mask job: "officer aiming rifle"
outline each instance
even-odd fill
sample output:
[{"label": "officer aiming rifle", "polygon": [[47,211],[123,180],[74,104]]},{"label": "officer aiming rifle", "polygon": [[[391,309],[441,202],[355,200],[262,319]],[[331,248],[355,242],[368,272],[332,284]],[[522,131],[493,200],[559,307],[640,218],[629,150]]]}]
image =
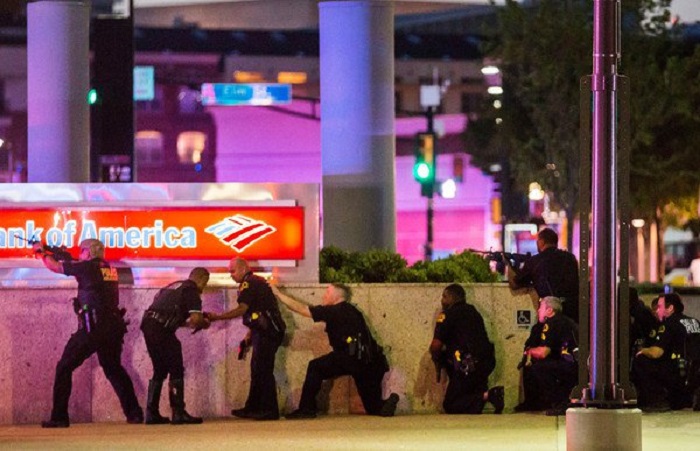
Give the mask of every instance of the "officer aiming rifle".
[{"label": "officer aiming rifle", "polygon": [[469,252],[480,255],[486,260],[496,262],[496,271],[504,275],[506,263],[515,268],[519,268],[527,260],[531,257],[531,253],[524,254],[495,251],[483,251],[472,249],[468,249]]}]

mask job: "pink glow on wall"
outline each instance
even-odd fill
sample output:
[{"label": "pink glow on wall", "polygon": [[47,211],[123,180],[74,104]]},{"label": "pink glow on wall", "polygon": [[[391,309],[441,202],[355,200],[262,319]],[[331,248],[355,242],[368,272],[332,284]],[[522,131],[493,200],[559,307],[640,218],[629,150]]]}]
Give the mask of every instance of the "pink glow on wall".
[{"label": "pink glow on wall", "polygon": [[[210,107],[217,128],[217,182],[232,182],[321,183],[322,177],[320,146],[320,120],[281,112],[273,109],[257,107]],[[434,200],[434,243],[435,255],[472,248],[486,249],[498,247],[497,226],[490,222],[491,215],[490,206],[494,186],[491,178],[482,174],[480,170],[469,165],[469,154],[460,152],[464,160],[464,181],[458,185],[456,198],[446,199],[436,196]],[[398,156],[395,161],[396,174],[397,250],[410,263],[423,259],[426,236],[426,198],[420,196],[420,186],[413,178],[412,171],[414,160],[413,156]],[[425,129],[425,117],[396,119],[396,136],[410,137]],[[442,115],[435,118],[446,134],[460,134],[468,124],[464,115]],[[439,156],[437,172],[439,180],[451,177],[454,152]],[[294,101],[291,105],[282,108],[295,113],[312,114],[312,105],[307,102]]]},{"label": "pink glow on wall", "polygon": [[311,117],[300,117],[294,113],[309,115],[313,113],[312,105],[308,102],[295,101],[291,104],[277,109],[257,107],[208,107],[215,120],[217,131],[217,182],[234,182],[321,183],[320,130],[320,121]]}]

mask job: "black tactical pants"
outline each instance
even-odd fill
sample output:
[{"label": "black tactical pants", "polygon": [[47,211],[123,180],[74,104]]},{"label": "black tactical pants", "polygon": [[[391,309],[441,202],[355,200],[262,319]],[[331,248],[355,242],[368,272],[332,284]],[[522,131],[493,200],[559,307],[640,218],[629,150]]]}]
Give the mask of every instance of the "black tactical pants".
[{"label": "black tactical pants", "polygon": [[333,352],[310,361],[308,366],[305,380],[303,386],[299,409],[308,412],[317,412],[316,398],[324,380],[346,375],[352,376],[364,406],[366,413],[373,415],[378,415],[384,402],[382,398],[382,381],[384,374],[387,370],[383,357],[372,364],[365,364],[346,354],[338,352]]},{"label": "black tactical pants", "polygon": [[251,362],[251,382],[248,397],[244,407],[246,411],[255,413],[272,414],[279,414],[276,383],[274,376],[274,371],[275,355],[282,341],[282,336],[277,337],[257,332],[253,332],[251,336],[252,353]]},{"label": "black tactical pants", "polygon": [[481,414],[485,405],[484,394],[488,389],[488,378],[495,367],[495,359],[491,357],[476,364],[476,368],[474,372],[467,375],[451,366],[447,366],[447,372],[449,379],[443,402],[443,410],[448,414]]},{"label": "black tactical pants", "polygon": [[132,381],[121,363],[122,342],[125,330],[122,324],[102,324],[99,329],[89,334],[83,329],[78,330],[71,336],[64,349],[63,354],[57,365],[56,370],[53,395],[53,407],[51,419],[55,421],[69,421],[68,404],[72,389],[72,374],[83,362],[93,354],[97,353],[99,363],[103,369],[105,375],[113,387],[119,399],[124,415],[128,418],[136,417],[143,414],[136,398]]},{"label": "black tactical pants", "polygon": [[523,386],[525,394],[525,403],[534,410],[543,410],[568,404],[571,392],[577,382],[578,368],[576,363],[558,359],[544,359],[540,360],[533,360],[533,365],[524,367],[523,376]]},{"label": "black tactical pants", "polygon": [[153,380],[158,381],[164,381],[169,375],[171,380],[184,379],[184,368],[182,350],[182,346],[174,331],[168,330],[160,323],[156,320],[152,318],[145,318],[141,325],[145,340],[148,353],[152,361],[153,367]]},{"label": "black tactical pants", "polygon": [[683,380],[680,376],[677,365],[674,361],[663,359],[652,359],[641,355],[634,358],[632,370],[632,380],[637,390],[639,408],[666,403],[673,409],[682,409],[688,402]]}]

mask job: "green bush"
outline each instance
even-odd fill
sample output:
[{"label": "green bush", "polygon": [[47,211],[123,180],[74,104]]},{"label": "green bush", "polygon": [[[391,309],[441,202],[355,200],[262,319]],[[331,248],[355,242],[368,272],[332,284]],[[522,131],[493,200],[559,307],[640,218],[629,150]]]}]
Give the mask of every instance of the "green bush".
[{"label": "green bush", "polygon": [[405,259],[396,253],[378,249],[373,249],[366,252],[348,252],[335,247],[331,246],[322,249],[320,255],[320,279],[322,283],[423,283],[427,282],[444,283],[485,283],[494,282],[499,279],[498,275],[490,270],[489,263],[480,256],[466,251],[443,259],[428,262],[420,261],[408,268]]}]

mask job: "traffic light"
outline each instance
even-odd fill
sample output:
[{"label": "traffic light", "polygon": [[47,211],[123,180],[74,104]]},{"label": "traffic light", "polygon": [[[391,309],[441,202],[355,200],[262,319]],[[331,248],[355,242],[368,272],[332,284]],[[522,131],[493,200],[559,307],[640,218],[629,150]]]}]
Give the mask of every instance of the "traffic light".
[{"label": "traffic light", "polygon": [[421,195],[427,197],[432,197],[434,190],[436,175],[435,171],[436,155],[435,143],[436,137],[434,133],[419,133],[417,136],[416,149],[415,154],[416,158],[413,170],[414,179],[421,184]]},{"label": "traffic light", "polygon": [[96,89],[93,88],[88,91],[87,97],[87,101],[88,105],[93,105],[98,104],[100,100],[99,95]]}]

